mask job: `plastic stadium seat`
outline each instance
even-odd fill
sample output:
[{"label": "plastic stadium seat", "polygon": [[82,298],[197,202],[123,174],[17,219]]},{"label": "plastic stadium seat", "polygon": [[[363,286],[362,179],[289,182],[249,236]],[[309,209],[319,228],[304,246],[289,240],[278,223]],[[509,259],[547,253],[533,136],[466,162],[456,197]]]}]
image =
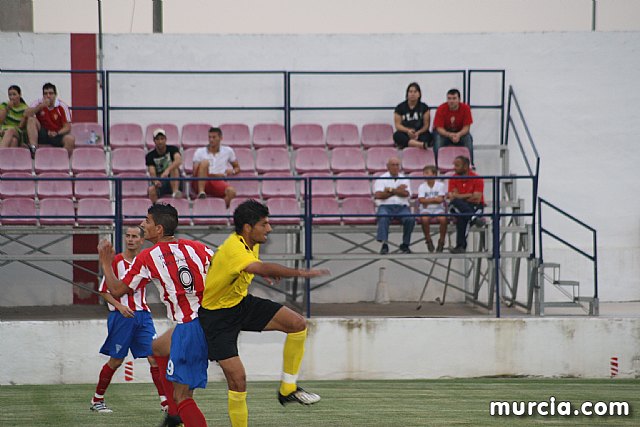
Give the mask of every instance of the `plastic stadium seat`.
[{"label": "plastic stadium seat", "polygon": [[146,216],[148,208],[152,205],[150,200],[146,198],[131,198],[129,199],[122,199],[122,205],[123,223],[127,225],[139,225]]},{"label": "plastic stadium seat", "polygon": [[428,165],[436,165],[435,157],[433,149],[425,149],[414,147],[408,147],[403,150],[402,155],[402,170],[406,173],[417,171],[422,172],[423,168]]},{"label": "plastic stadium seat", "polygon": [[366,164],[367,170],[371,173],[387,171],[387,164],[388,160],[392,157],[399,157],[397,149],[392,147],[376,147],[366,150]]},{"label": "plastic stadium seat", "polygon": [[[76,149],[81,147],[94,145],[101,147],[104,145],[104,134],[102,125],[98,123],[77,123],[73,122],[71,126],[71,133],[75,138]],[[98,139],[94,143],[91,139],[91,132],[94,131]]]},{"label": "plastic stadium seat", "polygon": [[51,172],[62,172],[69,173],[69,157],[68,152],[66,149],[59,147],[39,147],[36,152],[34,165],[36,173]]},{"label": "plastic stadium seat", "polygon": [[324,148],[312,147],[302,148],[295,151],[295,169],[298,174],[316,172],[328,172],[330,169],[330,164],[329,157]]},{"label": "plastic stadium seat", "polygon": [[[234,210],[237,208],[238,204],[239,205],[249,199],[250,198],[237,197],[233,199],[232,199],[230,203],[230,206],[228,211],[232,218]],[[257,197],[252,197],[252,199],[254,199],[258,201],[262,201]],[[231,221],[231,225],[233,225],[233,220],[231,217],[230,223]]]},{"label": "plastic stadium seat", "polygon": [[263,199],[267,199],[275,197],[296,197],[296,181],[293,180],[290,174],[275,172],[263,174],[263,177],[268,178],[277,178],[281,177],[286,178],[291,178],[288,180],[262,180],[262,195]]},{"label": "plastic stadium seat", "polygon": [[442,147],[438,150],[437,155],[437,162],[439,171],[442,173],[448,172],[454,170],[453,162],[457,156],[464,156],[470,158],[469,150],[465,147],[458,147],[448,146],[446,147]]},{"label": "plastic stadium seat", "polygon": [[[419,186],[424,182],[424,179],[411,179],[410,182],[411,197],[413,198],[417,198]],[[422,171],[415,171],[405,175],[412,177],[419,177],[423,178],[424,175],[423,175]]]},{"label": "plastic stadium seat", "polygon": [[[3,174],[0,178],[0,198],[22,197],[26,197],[30,198],[34,196],[35,192],[35,181],[31,180],[32,176],[30,173],[22,172],[9,172]],[[7,181],[3,178],[23,178],[26,180],[14,181]]]},{"label": "plastic stadium seat", "polygon": [[[208,145],[208,131],[212,126],[208,124],[199,123],[197,124],[185,124],[182,128],[182,147],[185,149],[195,147],[202,147]],[[176,143],[171,145],[177,145],[177,141]]]},{"label": "plastic stadium seat", "polygon": [[365,160],[362,151],[356,147],[339,147],[331,151],[331,161],[330,165],[331,169],[334,173],[347,172],[365,172]]},{"label": "plastic stadium seat", "polygon": [[190,176],[193,175],[193,159],[195,152],[198,148],[187,148],[189,149],[185,149],[182,155],[182,166],[185,173],[186,174]]},{"label": "plastic stadium seat", "polygon": [[249,127],[245,124],[222,124],[218,127],[223,131],[223,144],[227,145],[235,149],[237,147],[251,148],[251,143],[250,132]]},{"label": "plastic stadium seat", "polygon": [[228,221],[227,218],[197,218],[198,215],[228,215],[227,209],[224,200],[220,198],[212,198],[210,197],[206,199],[196,199],[193,204],[193,216],[194,214],[193,222],[197,225],[227,225]]},{"label": "plastic stadium seat", "polygon": [[[86,198],[78,201],[77,218],[78,225],[111,225],[114,221],[113,217],[114,211],[112,204],[108,198]],[[104,215],[111,215],[99,218],[82,218],[82,216],[102,216]]]},{"label": "plastic stadium seat", "polygon": [[331,149],[338,147],[343,147],[347,146],[352,147],[360,147],[360,140],[357,126],[354,124],[339,123],[337,124],[331,124],[327,127],[326,140],[327,146]]},{"label": "plastic stadium seat", "polygon": [[140,125],[135,123],[124,123],[118,124],[111,125],[109,135],[111,149],[114,150],[126,147],[142,148],[144,138],[142,129]]},{"label": "plastic stadium seat", "polygon": [[241,172],[254,172],[255,168],[255,163],[253,151],[249,148],[239,147],[241,148],[234,148],[234,150]]},{"label": "plastic stadium seat", "polygon": [[385,146],[389,147],[394,145],[393,136],[393,127],[388,124],[382,124],[378,123],[376,124],[365,124],[362,129],[362,145],[367,148],[378,146]]},{"label": "plastic stadium seat", "polygon": [[318,147],[325,148],[324,134],[322,126],[318,124],[296,124],[291,129],[291,144],[294,149],[305,147]]},{"label": "plastic stadium seat", "polygon": [[113,174],[128,173],[146,173],[147,169],[145,162],[145,151],[141,148],[132,148],[128,147],[115,150],[111,153],[111,167]]},{"label": "plastic stadium seat", "polygon": [[338,202],[334,198],[328,197],[312,197],[312,203],[311,205],[313,214],[327,214],[325,215],[335,214],[335,217],[313,217],[313,224],[327,224],[340,225],[340,211]]},{"label": "plastic stadium seat", "polygon": [[[349,215],[375,215],[375,207],[372,198],[368,197],[351,197],[343,199],[341,209],[342,214]],[[343,219],[344,224],[375,224],[377,218],[373,217],[345,217]]]},{"label": "plastic stadium seat", "polygon": [[[318,180],[314,179],[312,182],[312,197],[335,197],[335,186],[333,180],[324,180],[326,179]],[[330,177],[333,176],[329,173],[308,173],[301,176],[306,177]],[[300,182],[300,186],[301,194],[305,194],[304,182]]]},{"label": "plastic stadium seat", "polygon": [[[64,197],[65,198],[72,198],[73,194],[72,187],[72,180],[42,180],[37,182],[37,191],[39,199]],[[69,174],[59,173],[44,173],[38,176],[41,178],[70,178]]]},{"label": "plastic stadium seat", "polygon": [[[260,190],[259,192],[260,181],[256,179],[257,180],[238,180],[228,181],[229,185],[233,187],[236,191],[236,197],[245,198],[260,198]],[[234,177],[241,178],[243,177],[248,178],[258,178],[254,172],[242,172]]]},{"label": "plastic stadium seat", "polygon": [[172,145],[180,147],[180,139],[178,127],[174,124],[164,123],[153,123],[146,126],[145,137],[145,143],[147,150],[153,150],[155,146],[153,139],[153,134],[154,130],[159,128],[164,130],[166,132],[167,142],[168,145]]},{"label": "plastic stadium seat", "polygon": [[[336,192],[339,198],[362,196],[371,197],[371,181],[362,179],[353,180],[349,179],[338,179],[336,182]],[[337,178],[346,177],[369,177],[369,175],[363,172],[356,173],[354,172],[348,172],[344,173],[337,174]]]},{"label": "plastic stadium seat", "polygon": [[255,149],[270,147],[286,147],[287,144],[285,130],[283,126],[279,124],[256,124],[253,129],[253,145]]},{"label": "plastic stadium seat", "polygon": [[[148,188],[151,182],[147,180],[122,180],[122,198],[143,198],[148,196]],[[146,174],[126,173],[117,175],[117,177],[124,178],[130,177],[131,178],[147,178]]]},{"label": "plastic stadium seat", "polygon": [[105,172],[107,164],[105,153],[102,148],[96,147],[80,147],[74,149],[71,158],[71,167],[74,174],[89,172]]},{"label": "plastic stadium seat", "polygon": [[2,148],[0,155],[0,173],[13,172],[26,172],[31,173],[33,166],[33,162],[29,150],[21,147],[12,147],[10,148]]},{"label": "plastic stadium seat", "polygon": [[296,225],[300,224],[301,219],[297,217],[291,217],[287,218],[283,217],[274,217],[278,215],[301,215],[300,208],[296,199],[287,197],[275,197],[266,201],[266,204],[269,210],[269,221],[273,224],[283,224]]},{"label": "plastic stadium seat", "polygon": [[[0,206],[0,219],[3,225],[37,225],[35,201],[31,198],[16,197],[4,200]],[[16,218],[7,218],[7,216],[16,216]]]},{"label": "plastic stadium seat", "polygon": [[[41,225],[75,225],[75,212],[73,202],[70,198],[51,198],[40,201],[40,211],[39,213]],[[43,218],[46,216],[60,216],[60,218]]]},{"label": "plastic stadium seat", "polygon": [[191,225],[191,209],[188,200],[184,198],[174,199],[169,196],[160,199],[161,202],[170,204],[177,210],[178,214],[178,221],[179,225]]},{"label": "plastic stadium seat", "polygon": [[83,173],[77,175],[76,178],[99,178],[95,180],[76,180],[74,184],[74,195],[77,200],[88,198],[110,198],[110,193],[111,181],[104,179],[98,179],[101,178],[105,178],[108,176],[103,173]]},{"label": "plastic stadium seat", "polygon": [[290,165],[289,154],[286,148],[278,148],[270,147],[256,150],[256,169],[259,173],[274,172],[290,172]]}]

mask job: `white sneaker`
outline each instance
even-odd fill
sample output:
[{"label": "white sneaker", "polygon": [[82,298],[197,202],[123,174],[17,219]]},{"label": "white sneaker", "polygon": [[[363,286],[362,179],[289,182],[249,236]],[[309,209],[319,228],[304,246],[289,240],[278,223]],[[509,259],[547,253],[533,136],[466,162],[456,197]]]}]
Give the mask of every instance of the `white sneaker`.
[{"label": "white sneaker", "polygon": [[316,403],[321,399],[319,395],[306,391],[300,387],[297,387],[297,390],[287,396],[283,396],[282,394],[278,393],[278,399],[280,404],[284,406],[289,403],[294,403],[296,402],[305,405],[310,405]]},{"label": "white sneaker", "polygon": [[109,408],[106,405],[104,401],[93,401],[92,400],[90,409],[93,411],[100,413],[112,413],[113,411]]},{"label": "white sneaker", "polygon": [[172,196],[175,199],[182,198],[183,196],[182,192],[178,190],[179,191],[174,192]]}]

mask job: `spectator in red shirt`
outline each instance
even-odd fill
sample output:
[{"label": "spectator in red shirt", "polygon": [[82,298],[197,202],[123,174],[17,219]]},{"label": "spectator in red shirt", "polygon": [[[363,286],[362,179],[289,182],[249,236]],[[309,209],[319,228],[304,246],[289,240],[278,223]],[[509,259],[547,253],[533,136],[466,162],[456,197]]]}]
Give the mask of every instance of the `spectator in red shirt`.
[{"label": "spectator in red shirt", "polygon": [[33,157],[35,155],[35,151],[40,144],[66,148],[70,155],[75,147],[75,137],[70,134],[71,128],[71,115],[69,107],[63,102],[57,98],[57,91],[56,86],[51,83],[45,83],[43,86],[43,97],[37,100],[26,110],[27,122],[27,131],[30,148]]},{"label": "spectator in red shirt", "polygon": [[460,92],[456,89],[450,89],[447,93],[447,102],[440,105],[437,110],[434,121],[435,137],[434,147],[437,155],[439,148],[446,146],[464,146],[468,148],[471,158],[471,162],[473,165],[473,139],[470,133],[470,127],[473,122],[470,106],[460,101]]},{"label": "spectator in red shirt", "polygon": [[464,253],[466,250],[467,242],[468,224],[482,225],[484,221],[483,217],[478,216],[483,214],[484,206],[484,199],[483,195],[484,183],[483,179],[472,178],[478,175],[470,170],[470,162],[468,158],[463,156],[459,156],[454,159],[455,177],[469,176],[470,178],[449,179],[448,190],[448,196],[450,203],[452,213],[467,214],[456,217],[456,246],[451,249],[451,253]]}]

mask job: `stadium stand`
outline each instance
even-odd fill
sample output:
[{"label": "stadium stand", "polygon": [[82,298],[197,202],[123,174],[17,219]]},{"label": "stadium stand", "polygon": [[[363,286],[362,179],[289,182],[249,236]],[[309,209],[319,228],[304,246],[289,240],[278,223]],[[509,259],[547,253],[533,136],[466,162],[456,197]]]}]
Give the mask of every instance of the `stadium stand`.
[{"label": "stadium stand", "polygon": [[256,150],[256,170],[261,174],[268,172],[290,172],[290,163],[289,154],[286,148],[274,147],[269,147],[267,148],[263,148]]},{"label": "stadium stand", "polygon": [[[208,143],[208,130],[212,127],[210,124],[198,123],[191,123],[183,125],[181,134],[182,136],[181,142],[183,150],[184,149],[196,147],[195,148],[206,146]],[[167,138],[167,144],[180,147],[178,141],[172,141]]]},{"label": "stadium stand", "polygon": [[[75,225],[75,213],[73,201],[69,198],[59,197],[54,198],[48,198],[40,201],[39,210],[40,220],[40,224],[45,225]],[[54,218],[45,218],[48,216],[54,216]]]},{"label": "stadium stand", "polygon": [[419,171],[421,172],[426,165],[436,165],[435,155],[433,149],[425,149],[414,147],[409,147],[402,150],[402,168],[405,174],[412,172]]},{"label": "stadium stand", "polygon": [[[312,201],[311,205],[312,209],[312,214],[317,215],[328,215],[339,214],[340,210],[338,202],[334,197],[312,197]],[[341,221],[339,215],[334,216],[336,217],[313,217],[313,224],[317,225],[321,224],[326,225],[340,225]]]},{"label": "stadium stand", "polygon": [[107,175],[103,173],[87,172],[89,173],[80,173],[76,175],[76,178],[99,178],[95,180],[76,180],[74,184],[74,195],[77,200],[88,198],[104,198],[109,199],[110,195],[110,182],[103,179],[107,177]]},{"label": "stadium stand", "polygon": [[449,172],[454,170],[453,163],[456,157],[461,155],[470,158],[469,150],[465,147],[458,147],[448,146],[446,147],[442,147],[438,150],[437,155],[437,161],[438,169],[440,173],[444,173]]},{"label": "stadium stand", "polygon": [[328,125],[327,129],[326,138],[326,143],[329,148],[332,149],[339,147],[360,147],[360,140],[357,126],[355,124],[347,123],[336,123]]},{"label": "stadium stand", "polygon": [[196,199],[193,203],[193,221],[195,225],[228,225],[228,221],[227,218],[198,218],[198,216],[219,215],[227,215],[228,213],[223,199],[219,198],[208,198],[206,199]]},{"label": "stadium stand", "polygon": [[[121,180],[122,196],[124,198],[143,198],[148,196],[149,181],[141,180]],[[119,177],[126,178],[126,177],[137,178],[147,178],[146,174],[140,173],[124,173],[116,175]]]},{"label": "stadium stand", "polygon": [[[243,147],[234,147],[234,151],[239,165],[242,172],[255,172],[255,162],[253,150],[249,148]],[[226,144],[226,139],[224,141]]]},{"label": "stadium stand", "polygon": [[295,149],[306,147],[325,147],[324,132],[322,126],[318,124],[296,124],[291,129],[291,146]]},{"label": "stadium stand", "polygon": [[126,225],[136,225],[140,224],[142,220],[146,217],[148,209],[152,202],[147,198],[129,198],[122,200],[122,211],[124,218],[123,223]]},{"label": "stadium stand", "polygon": [[223,144],[234,148],[250,148],[252,147],[249,127],[245,124],[235,123],[226,123],[219,126],[223,133]]},{"label": "stadium stand", "polygon": [[106,155],[103,149],[98,147],[79,147],[73,150],[71,158],[71,168],[74,174],[90,172],[105,172],[107,165]]},{"label": "stadium stand", "polygon": [[300,207],[296,199],[292,197],[275,197],[267,200],[266,204],[269,210],[270,215],[269,219],[271,223],[283,225],[299,225],[301,221],[301,218],[289,217],[277,217],[280,215],[292,216],[293,215],[301,215]]},{"label": "stadium stand", "polygon": [[39,147],[35,155],[34,168],[36,173],[40,174],[44,172],[64,172],[69,173],[69,155],[66,149],[58,147],[51,147],[45,146],[43,147]]},{"label": "stadium stand", "polygon": [[333,173],[348,172],[362,172],[366,170],[365,159],[361,150],[359,147],[339,147],[331,150],[331,159],[330,168]]},{"label": "stadium stand", "polygon": [[195,152],[198,148],[193,147],[189,148],[183,150],[182,157],[182,167],[185,174],[189,176],[193,175],[193,159]]},{"label": "stadium stand", "polygon": [[[268,199],[276,197],[289,197],[296,198],[296,182],[290,179],[288,180],[262,180],[262,199]],[[291,174],[279,172],[270,172],[263,175],[262,176],[266,178],[292,178]]]},{"label": "stadium stand", "polygon": [[[371,197],[371,183],[369,180],[361,179],[340,179],[336,181],[336,193],[339,198],[355,197],[362,196]],[[345,172],[337,175],[339,177],[370,177],[366,172]]]},{"label": "stadium stand", "polygon": [[[33,197],[35,193],[35,181],[27,179],[32,177],[31,173],[21,172],[9,172],[1,174],[0,179],[0,198],[4,199],[16,197]],[[22,178],[26,180],[22,180],[10,181],[4,180],[4,178]]]},{"label": "stadium stand", "polygon": [[330,162],[329,157],[324,148],[312,147],[298,148],[294,153],[295,154],[294,169],[298,174],[318,172],[325,172],[330,170]]},{"label": "stadium stand", "polygon": [[[236,196],[242,198],[260,198],[260,181],[256,179],[254,180],[250,180],[239,180],[229,181],[229,184],[235,188],[236,192]],[[242,172],[235,176],[238,178],[253,178],[258,176],[253,172]]]},{"label": "stadium stand", "polygon": [[373,123],[363,125],[362,130],[362,143],[363,147],[368,148],[379,146],[383,146],[388,147],[393,146],[393,128],[390,124]]},{"label": "stadium stand", "polygon": [[369,173],[374,173],[383,172],[387,171],[387,164],[388,160],[392,157],[400,157],[397,149],[392,147],[374,147],[366,150],[366,168]]},{"label": "stadium stand", "polygon": [[29,150],[19,147],[13,147],[9,148],[3,148],[0,158],[0,173],[13,172],[24,172],[31,173],[33,169],[33,161],[31,158]]},{"label": "stadium stand", "polygon": [[144,143],[143,142],[144,138],[142,128],[138,123],[122,123],[120,124],[115,124],[111,125],[109,135],[111,150],[114,150],[126,147],[142,148]]},{"label": "stadium stand", "polygon": [[108,198],[90,197],[92,198],[85,198],[78,200],[77,207],[77,219],[78,225],[86,226],[103,225],[112,225],[114,221],[113,218],[108,217],[96,218],[83,218],[83,216],[95,216],[114,215],[114,209],[112,204]]},{"label": "stadium stand", "polygon": [[[2,225],[37,225],[36,210],[35,202],[33,198],[17,197],[4,200],[0,206],[0,216]],[[10,216],[14,216],[17,218],[6,218]]]},{"label": "stadium stand", "polygon": [[111,169],[113,174],[130,173],[146,173],[147,169],[145,162],[145,151],[141,148],[127,147],[112,151],[111,155]]},{"label": "stadium stand", "polygon": [[[98,123],[93,123],[89,122],[85,123],[76,123],[72,123],[71,133],[75,138],[76,147],[81,147],[87,145],[103,146],[105,139],[102,125]],[[96,136],[96,140],[92,141],[92,132],[94,132]]]},{"label": "stadium stand", "polygon": [[[313,179],[312,182],[312,197],[336,197],[335,185],[333,180],[324,180],[326,179],[318,180]],[[317,172],[315,173],[308,173],[300,175],[303,177],[331,177],[333,174],[326,172]],[[304,183],[300,183],[300,189],[301,195],[305,196],[305,188]]]},{"label": "stadium stand", "polygon": [[[70,180],[40,180],[37,184],[37,194],[39,199],[52,198],[57,198],[61,197],[66,198],[73,198],[72,181]],[[57,172],[47,172],[39,175],[40,178],[69,178],[68,174]]]},{"label": "stadium stand", "polygon": [[[344,215],[375,215],[374,203],[371,197],[348,197],[342,200],[341,209],[341,213]],[[369,217],[365,216],[359,217],[358,216],[350,217],[345,216],[343,219],[344,224],[347,225],[375,224],[375,217],[371,216]]]},{"label": "stadium stand", "polygon": [[273,123],[274,124],[256,124],[253,129],[253,147],[257,149],[272,147],[287,147],[285,128],[282,125]]}]

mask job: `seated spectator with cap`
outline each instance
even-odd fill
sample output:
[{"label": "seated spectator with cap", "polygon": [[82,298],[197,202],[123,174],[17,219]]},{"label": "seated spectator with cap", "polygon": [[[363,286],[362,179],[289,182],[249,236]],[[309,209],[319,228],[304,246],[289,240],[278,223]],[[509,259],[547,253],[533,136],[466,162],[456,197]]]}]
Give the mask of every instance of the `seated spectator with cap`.
[{"label": "seated spectator with cap", "polygon": [[[167,139],[165,129],[158,128],[153,131],[153,137],[155,149],[146,154],[146,164],[150,177],[170,178],[180,178],[180,167],[182,163],[182,158],[178,147],[171,145],[167,145]],[[182,197],[182,193],[179,189],[180,181],[176,180],[167,181],[153,180],[148,189],[149,198],[153,204],[163,195],[171,194],[173,198],[178,198]]]},{"label": "seated spectator with cap", "polygon": [[[225,177],[231,175],[237,175],[240,171],[240,169],[234,150],[230,147],[221,144],[223,137],[221,129],[216,127],[210,127],[208,134],[208,146],[197,149],[194,154],[193,161],[193,175],[199,177]],[[229,207],[231,201],[236,195],[236,190],[225,181],[221,180],[204,180],[200,181],[192,181],[193,188],[197,193],[199,198],[206,198],[208,194],[210,196],[224,199],[227,207]]]}]

